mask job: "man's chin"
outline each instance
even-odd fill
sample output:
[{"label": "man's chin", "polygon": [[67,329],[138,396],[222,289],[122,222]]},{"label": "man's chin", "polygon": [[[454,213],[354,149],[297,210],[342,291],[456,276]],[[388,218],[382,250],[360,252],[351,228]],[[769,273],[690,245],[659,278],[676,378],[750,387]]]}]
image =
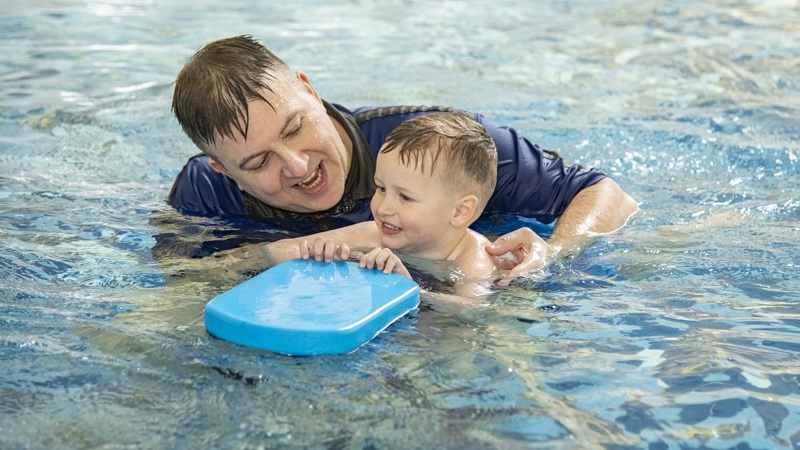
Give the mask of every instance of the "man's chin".
[{"label": "man's chin", "polygon": [[311,213],[327,211],[335,207],[340,202],[337,200],[335,195],[333,199],[325,198],[310,199],[313,201],[309,201],[302,205],[297,204],[281,208],[292,212],[303,213]]}]

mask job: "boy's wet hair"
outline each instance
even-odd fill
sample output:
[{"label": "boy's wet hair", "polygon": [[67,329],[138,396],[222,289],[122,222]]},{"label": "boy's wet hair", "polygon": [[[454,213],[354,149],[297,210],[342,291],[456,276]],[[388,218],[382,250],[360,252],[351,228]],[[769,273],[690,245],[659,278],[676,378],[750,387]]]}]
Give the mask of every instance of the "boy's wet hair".
[{"label": "boy's wet hair", "polygon": [[389,134],[379,153],[398,151],[398,157],[402,164],[433,175],[438,166],[440,177],[452,191],[460,195],[471,194],[478,196],[479,204],[475,217],[479,216],[494,191],[497,175],[497,152],[494,142],[484,127],[473,118],[461,112],[436,112],[415,117],[400,124]]},{"label": "boy's wet hair", "polygon": [[188,61],[176,79],[172,106],[172,110],[183,130],[196,146],[206,153],[219,137],[235,138],[233,129],[246,138],[249,120],[248,102],[255,100],[262,100],[270,104],[260,93],[263,89],[272,91],[269,83],[281,72],[288,74],[290,69],[282,60],[248,35],[243,35],[211,42],[195,53]]}]

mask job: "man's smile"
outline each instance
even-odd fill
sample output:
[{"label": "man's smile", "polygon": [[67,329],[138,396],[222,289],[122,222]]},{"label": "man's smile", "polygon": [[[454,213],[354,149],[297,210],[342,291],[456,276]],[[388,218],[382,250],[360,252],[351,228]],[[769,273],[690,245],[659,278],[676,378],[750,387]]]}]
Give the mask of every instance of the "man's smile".
[{"label": "man's smile", "polygon": [[315,170],[310,173],[308,177],[295,184],[295,188],[296,187],[306,192],[311,194],[315,193],[315,189],[324,181],[321,162]]}]

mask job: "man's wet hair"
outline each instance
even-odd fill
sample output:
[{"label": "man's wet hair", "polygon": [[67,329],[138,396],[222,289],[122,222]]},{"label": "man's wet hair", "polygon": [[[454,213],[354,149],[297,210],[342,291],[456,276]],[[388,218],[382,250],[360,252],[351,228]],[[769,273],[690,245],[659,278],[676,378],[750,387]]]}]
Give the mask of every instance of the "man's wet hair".
[{"label": "man's wet hair", "polygon": [[196,146],[206,154],[218,138],[236,138],[234,130],[243,137],[247,136],[249,117],[248,103],[255,100],[262,100],[271,105],[261,93],[265,90],[274,92],[269,84],[281,73],[289,74],[289,69],[285,62],[247,34],[211,42],[196,52],[187,62],[176,79],[172,105],[172,110],[183,130]]}]

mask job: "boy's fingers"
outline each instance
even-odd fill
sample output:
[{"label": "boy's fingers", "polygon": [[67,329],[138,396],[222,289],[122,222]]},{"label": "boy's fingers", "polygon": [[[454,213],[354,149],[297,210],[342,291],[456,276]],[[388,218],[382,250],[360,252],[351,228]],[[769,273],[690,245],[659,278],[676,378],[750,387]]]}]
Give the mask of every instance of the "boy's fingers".
[{"label": "boy's fingers", "polygon": [[381,249],[380,248],[376,248],[361,257],[359,264],[360,268],[370,268],[370,269],[375,267],[376,258]]},{"label": "boy's fingers", "polygon": [[324,260],[327,262],[333,262],[337,248],[335,241],[332,239],[328,239],[324,244]]},{"label": "boy's fingers", "polygon": [[413,279],[410,273],[406,267],[400,261],[400,266],[397,271],[397,273],[408,278],[413,280]]},{"label": "boy's fingers", "polygon": [[311,254],[317,261],[321,261],[323,252],[324,245],[324,241],[320,238],[315,238],[313,245],[313,248]]},{"label": "boy's fingers", "polygon": [[390,249],[382,249],[379,254],[380,263],[378,268],[385,273],[391,273],[397,262],[399,258],[396,257]]},{"label": "boy's fingers", "polygon": [[306,240],[302,240],[299,245],[300,257],[303,259],[309,259],[309,242]]},{"label": "boy's fingers", "polygon": [[349,258],[351,251],[349,245],[345,243],[343,243],[339,248],[339,255],[341,260],[346,260]]},{"label": "boy's fingers", "polygon": [[387,264],[391,261],[393,254],[390,249],[381,249],[378,254],[376,258],[376,262],[378,270],[382,270],[382,271],[386,272],[387,268]]},{"label": "boy's fingers", "polygon": [[388,258],[384,266],[383,272],[387,274],[389,274],[393,272],[397,264],[397,258],[391,257],[389,258]]}]

